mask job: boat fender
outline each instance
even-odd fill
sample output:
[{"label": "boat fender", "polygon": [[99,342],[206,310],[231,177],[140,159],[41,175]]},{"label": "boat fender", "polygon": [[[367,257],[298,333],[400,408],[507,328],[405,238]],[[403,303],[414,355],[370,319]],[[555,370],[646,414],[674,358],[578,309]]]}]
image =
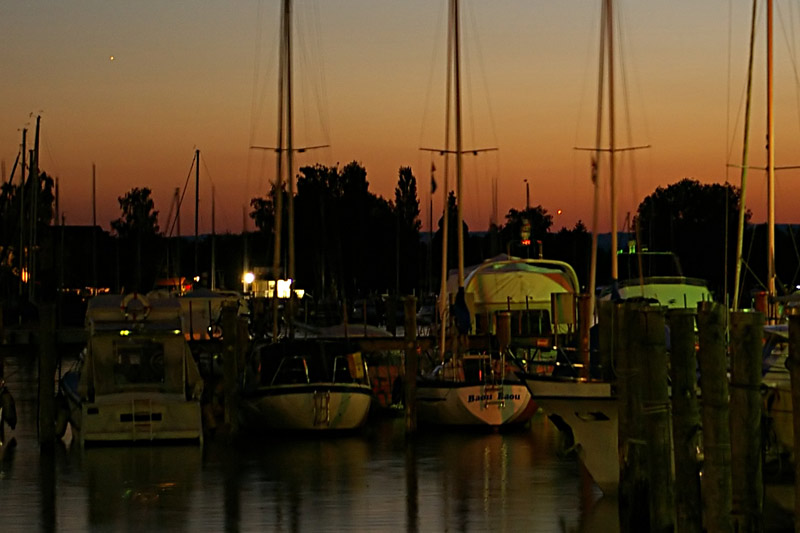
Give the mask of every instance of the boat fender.
[{"label": "boat fender", "polygon": [[69,407],[68,402],[63,393],[59,392],[56,396],[55,401],[56,411],[55,426],[55,430],[57,438],[61,438],[65,435],[69,419]]},{"label": "boat fender", "polygon": [[[134,292],[126,295],[123,299],[120,305],[120,310],[127,320],[128,319],[134,320],[147,318],[151,308],[149,301],[144,295]],[[138,306],[130,306],[133,301],[138,301]]]},{"label": "boat fender", "polygon": [[2,409],[3,416],[3,420],[12,430],[15,429],[17,421],[17,416],[15,402],[10,392],[1,379],[0,381],[0,409]]}]

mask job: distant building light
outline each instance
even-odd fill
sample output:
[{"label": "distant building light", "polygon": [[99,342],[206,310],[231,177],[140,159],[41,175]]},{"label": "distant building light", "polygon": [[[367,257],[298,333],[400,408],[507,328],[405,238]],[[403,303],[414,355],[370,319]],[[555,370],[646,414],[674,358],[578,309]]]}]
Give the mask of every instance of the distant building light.
[{"label": "distant building light", "polygon": [[524,246],[528,246],[531,244],[531,240],[529,239],[523,239],[521,242],[522,245]]}]

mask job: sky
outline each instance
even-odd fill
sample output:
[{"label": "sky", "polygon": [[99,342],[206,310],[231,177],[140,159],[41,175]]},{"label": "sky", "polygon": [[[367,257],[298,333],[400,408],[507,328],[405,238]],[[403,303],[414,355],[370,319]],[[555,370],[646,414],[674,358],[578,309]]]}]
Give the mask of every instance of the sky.
[{"label": "sky", "polygon": [[[199,232],[229,232],[254,229],[247,214],[251,197],[264,196],[275,173],[275,153],[250,147],[277,145],[277,65],[280,0],[159,1],[79,0],[60,2],[11,0],[0,6],[0,156],[7,181],[26,127],[31,148],[36,115],[41,115],[40,167],[59,182],[59,208],[67,225],[92,224],[92,167],[96,168],[97,222],[107,230],[120,213],[118,198],[136,186],[151,188],[162,229],[166,229],[176,190],[185,191],[181,220],[182,235],[194,231],[194,153],[201,150]],[[485,231],[493,218],[501,223],[509,209],[525,209],[526,199],[554,214],[554,229],[572,228],[579,219],[591,228],[593,192],[590,177],[590,153],[574,149],[596,147],[600,0],[461,0],[463,149],[497,148],[463,158],[462,204],[470,230]],[[419,149],[445,147],[446,0],[294,0],[294,146],[330,146],[297,154],[294,165],[362,163],[372,192],[392,200],[400,166],[410,166],[418,181],[423,228],[440,217],[445,162],[440,155]],[[617,155],[618,227],[655,188],[689,178],[705,183],[739,183],[751,3],[743,0],[628,0],[615,2],[616,146],[650,146]],[[799,165],[798,75],[795,31],[800,11],[795,1],[776,0],[775,61],[776,165]],[[765,165],[765,18],[763,5],[759,11],[751,125],[750,166]],[[776,221],[797,223],[798,170],[779,171],[776,186]],[[749,172],[747,203],[757,223],[767,216],[764,171]],[[610,230],[607,161],[600,164],[601,202],[599,231]],[[429,188],[432,164],[438,186],[432,202]],[[607,117],[601,146],[608,147]]]}]

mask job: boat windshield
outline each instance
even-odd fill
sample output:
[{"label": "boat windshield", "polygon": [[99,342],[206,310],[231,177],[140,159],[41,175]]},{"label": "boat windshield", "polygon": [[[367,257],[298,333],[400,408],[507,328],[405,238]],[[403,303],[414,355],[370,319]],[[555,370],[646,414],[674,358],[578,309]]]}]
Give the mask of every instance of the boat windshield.
[{"label": "boat windshield", "polygon": [[115,343],[114,381],[116,385],[141,384],[163,384],[165,380],[164,347],[163,343],[148,339],[137,339],[131,342]]}]

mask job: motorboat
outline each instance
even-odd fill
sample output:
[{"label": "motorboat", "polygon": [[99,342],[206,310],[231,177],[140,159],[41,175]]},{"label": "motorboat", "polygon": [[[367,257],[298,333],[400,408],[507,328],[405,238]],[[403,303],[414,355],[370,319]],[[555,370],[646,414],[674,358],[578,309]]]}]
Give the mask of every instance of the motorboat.
[{"label": "motorboat", "polygon": [[98,442],[188,440],[202,443],[203,433],[200,402],[203,389],[203,382],[183,332],[180,304],[174,299],[147,300],[142,294],[133,293],[126,295],[100,294],[89,300],[86,317],[89,341],[75,368],[65,373],[60,381],[58,403],[68,414],[68,420],[81,445]]},{"label": "motorboat", "polygon": [[262,434],[274,430],[289,430],[314,432],[358,429],[365,424],[373,399],[373,395],[366,364],[361,352],[346,341],[314,339],[287,339],[276,343],[262,342],[253,347],[242,379],[239,403],[239,415],[243,429]]}]

